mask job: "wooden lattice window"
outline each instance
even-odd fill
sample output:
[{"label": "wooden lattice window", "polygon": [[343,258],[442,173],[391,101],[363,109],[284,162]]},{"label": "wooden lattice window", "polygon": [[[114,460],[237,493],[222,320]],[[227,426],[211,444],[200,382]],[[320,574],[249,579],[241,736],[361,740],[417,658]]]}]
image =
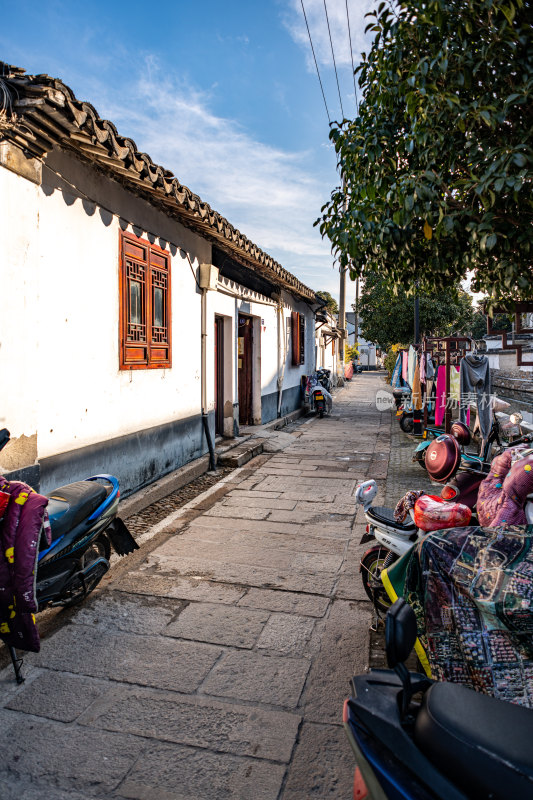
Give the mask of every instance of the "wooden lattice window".
[{"label": "wooden lattice window", "polygon": [[171,319],[170,296],[170,253],[131,234],[120,233],[120,342],[120,369],[134,369],[163,368],[171,366]]},{"label": "wooden lattice window", "polygon": [[305,317],[297,312],[291,312],[292,342],[292,365],[301,365],[305,363]]}]

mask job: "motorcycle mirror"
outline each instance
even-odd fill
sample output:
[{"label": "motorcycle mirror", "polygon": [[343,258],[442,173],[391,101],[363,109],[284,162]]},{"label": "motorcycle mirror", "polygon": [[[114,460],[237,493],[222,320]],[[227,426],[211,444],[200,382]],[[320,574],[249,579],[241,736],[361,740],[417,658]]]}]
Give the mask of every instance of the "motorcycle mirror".
[{"label": "motorcycle mirror", "polygon": [[0,430],[0,450],[3,449],[10,439],[10,431],[5,428]]}]

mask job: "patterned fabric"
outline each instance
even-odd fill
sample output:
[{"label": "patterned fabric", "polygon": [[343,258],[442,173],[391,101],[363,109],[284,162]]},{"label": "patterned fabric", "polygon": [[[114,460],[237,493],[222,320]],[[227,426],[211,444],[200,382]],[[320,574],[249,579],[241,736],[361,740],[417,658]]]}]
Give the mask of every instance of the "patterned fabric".
[{"label": "patterned fabric", "polygon": [[391,599],[401,596],[413,607],[417,618],[418,632],[417,651],[423,664],[425,652],[432,677],[438,680],[456,682],[495,697],[533,708],[533,525],[502,528],[465,527],[431,533],[382,574],[384,584]]},{"label": "patterned fabric", "polygon": [[408,515],[410,510],[414,508],[417,499],[425,493],[420,490],[414,490],[406,493],[397,504],[394,511],[394,519],[402,524]]},{"label": "patterned fabric", "polygon": [[14,481],[9,482],[0,476],[0,491],[9,497],[0,525],[0,637],[8,644],[18,648],[38,652],[40,648],[39,636],[35,621],[34,613],[38,610],[36,595],[36,574],[39,545],[43,540],[48,546],[51,542],[50,528],[45,529],[43,524],[47,518],[46,507],[49,499],[36,493],[26,484]]}]

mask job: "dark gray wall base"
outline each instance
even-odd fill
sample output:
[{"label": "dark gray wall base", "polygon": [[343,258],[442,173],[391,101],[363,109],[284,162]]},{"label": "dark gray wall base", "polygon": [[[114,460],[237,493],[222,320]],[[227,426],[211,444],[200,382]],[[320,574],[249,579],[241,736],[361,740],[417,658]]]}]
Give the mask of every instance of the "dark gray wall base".
[{"label": "dark gray wall base", "polygon": [[[301,407],[302,403],[302,394],[300,386],[297,386],[284,389],[282,397],[281,416],[284,416],[292,412]],[[278,391],[267,395],[263,395],[261,399],[262,419],[262,424],[267,423],[277,418],[278,398]]]},{"label": "dark gray wall base", "polygon": [[36,491],[40,492],[40,464],[34,465],[11,471],[4,474],[4,477],[9,481],[19,481],[27,484]]},{"label": "dark gray wall base", "polygon": [[[47,494],[55,488],[100,473],[112,473],[120,481],[121,497],[127,496],[206,453],[207,447],[200,414],[193,417],[154,427],[68,452],[41,459],[40,463],[41,479],[41,492]],[[208,415],[210,429],[214,440],[214,413]]]}]

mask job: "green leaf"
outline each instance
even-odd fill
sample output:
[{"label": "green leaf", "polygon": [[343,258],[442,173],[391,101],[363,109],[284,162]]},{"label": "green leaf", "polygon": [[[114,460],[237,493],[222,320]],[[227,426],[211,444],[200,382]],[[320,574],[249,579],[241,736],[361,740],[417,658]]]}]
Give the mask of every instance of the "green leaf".
[{"label": "green leaf", "polygon": [[497,237],[495,233],[491,233],[486,239],[486,241],[485,246],[487,250],[492,250],[495,245],[497,241]]},{"label": "green leaf", "polygon": [[514,21],[516,11],[514,6],[512,3],[507,7],[502,5],[501,10],[510,25],[512,25],[513,19]]},{"label": "green leaf", "polygon": [[527,164],[527,160],[525,156],[521,153],[515,153],[513,156],[513,160],[515,164],[519,167],[523,167]]}]

